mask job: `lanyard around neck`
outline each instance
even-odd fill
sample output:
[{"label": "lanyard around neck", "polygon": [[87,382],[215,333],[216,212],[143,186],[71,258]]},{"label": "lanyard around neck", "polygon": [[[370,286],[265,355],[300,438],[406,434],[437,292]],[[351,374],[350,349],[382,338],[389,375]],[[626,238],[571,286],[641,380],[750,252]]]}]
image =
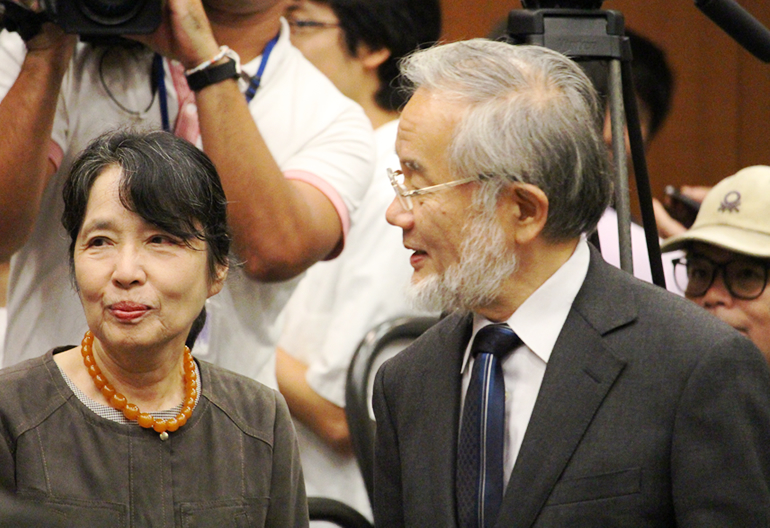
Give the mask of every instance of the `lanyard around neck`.
[{"label": "lanyard around neck", "polygon": [[262,57],[257,72],[250,80],[249,85],[244,94],[246,99],[247,104],[250,103],[261,83],[261,79],[267,64],[268,60],[273,49],[278,40],[279,35],[276,36],[268,42],[263,52]]},{"label": "lanyard around neck", "polygon": [[[156,53],[153,59],[154,76],[157,80],[157,85],[160,102],[160,108],[163,130],[167,131],[171,131],[168,108],[167,93],[165,82],[165,74],[162,56]],[[255,95],[261,83],[261,79],[272,51],[278,40],[280,33],[268,42],[263,52],[256,74],[250,78],[249,85],[244,94],[247,104],[251,102]]]}]

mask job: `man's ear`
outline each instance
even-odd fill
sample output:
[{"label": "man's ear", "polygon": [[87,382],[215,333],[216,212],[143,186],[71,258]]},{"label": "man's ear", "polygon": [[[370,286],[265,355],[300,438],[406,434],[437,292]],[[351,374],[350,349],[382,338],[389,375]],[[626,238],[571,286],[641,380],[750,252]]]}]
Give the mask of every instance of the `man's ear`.
[{"label": "man's ear", "polygon": [[549,202],[545,193],[537,186],[525,183],[513,183],[502,190],[503,195],[499,203],[506,204],[503,208],[506,222],[514,227],[511,231],[516,243],[520,245],[526,244],[537,238],[544,229],[548,216]]},{"label": "man's ear", "polygon": [[357,51],[357,57],[365,68],[369,70],[375,70],[391,56],[390,50],[384,47],[377,50],[372,50],[364,44],[360,44]]}]

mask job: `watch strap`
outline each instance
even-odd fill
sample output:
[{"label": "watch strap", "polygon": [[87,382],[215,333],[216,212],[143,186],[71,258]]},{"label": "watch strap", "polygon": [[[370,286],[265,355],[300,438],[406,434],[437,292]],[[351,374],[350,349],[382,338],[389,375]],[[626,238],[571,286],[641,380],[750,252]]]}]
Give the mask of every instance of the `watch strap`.
[{"label": "watch strap", "polygon": [[223,81],[229,79],[239,79],[238,65],[236,61],[231,59],[221,64],[205,68],[185,76],[189,86],[192,91],[199,91],[206,87]]}]

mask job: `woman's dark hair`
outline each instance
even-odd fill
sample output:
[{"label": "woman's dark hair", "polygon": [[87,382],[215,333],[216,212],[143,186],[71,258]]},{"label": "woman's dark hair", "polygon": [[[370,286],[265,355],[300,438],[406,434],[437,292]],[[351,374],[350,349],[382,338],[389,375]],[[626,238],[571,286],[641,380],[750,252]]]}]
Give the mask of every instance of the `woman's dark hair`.
[{"label": "woman's dark hair", "polygon": [[380,86],[375,96],[375,101],[381,108],[392,111],[399,110],[406,102],[405,94],[399,89],[398,79],[400,74],[398,63],[402,58],[415,50],[432,45],[440,38],[441,28],[441,12],[439,0],[313,0],[319,3],[329,5],[337,17],[344,36],[347,49],[351,56],[357,56],[359,48],[362,44],[375,51],[385,48],[390,51],[390,56],[377,69]]},{"label": "woman's dark hair", "polygon": [[226,199],[217,171],[208,156],[189,142],[164,131],[140,131],[129,129],[120,129],[102,135],[87,146],[74,162],[63,188],[64,209],[62,223],[71,240],[69,251],[70,264],[73,264],[75,244],[85,216],[89,197],[94,182],[104,171],[112,167],[119,167],[122,173],[119,188],[119,194],[122,205],[149,223],[184,241],[190,241],[195,238],[205,242],[207,246],[209,275],[212,280],[217,276],[217,265],[228,266],[231,240],[227,226]]}]

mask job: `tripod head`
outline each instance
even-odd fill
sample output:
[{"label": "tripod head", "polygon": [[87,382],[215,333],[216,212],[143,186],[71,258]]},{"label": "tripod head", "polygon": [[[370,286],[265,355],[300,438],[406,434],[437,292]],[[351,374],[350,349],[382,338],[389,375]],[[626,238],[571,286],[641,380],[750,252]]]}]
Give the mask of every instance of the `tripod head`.
[{"label": "tripod head", "polygon": [[543,46],[566,55],[579,62],[599,92],[608,97],[612,127],[613,155],[616,167],[616,186],[615,207],[618,212],[618,234],[621,268],[632,273],[633,265],[630,231],[630,215],[624,125],[627,116],[630,142],[652,277],[655,284],[665,287],[665,283],[652,204],[638,112],[631,76],[631,50],[629,40],[625,35],[623,15],[616,11],[600,10],[603,0],[521,0],[524,9],[509,11],[507,39],[511,44],[530,44]]},{"label": "tripod head", "polygon": [[556,9],[560,8],[573,9],[600,9],[603,2],[603,0],[520,0],[524,9]]}]

